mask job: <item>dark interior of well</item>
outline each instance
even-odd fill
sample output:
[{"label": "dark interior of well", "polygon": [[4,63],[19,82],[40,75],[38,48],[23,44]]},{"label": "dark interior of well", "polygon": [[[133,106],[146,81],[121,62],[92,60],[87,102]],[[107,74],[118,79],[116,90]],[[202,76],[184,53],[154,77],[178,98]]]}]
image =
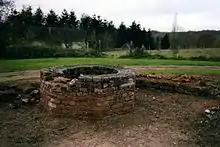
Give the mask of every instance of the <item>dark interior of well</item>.
[{"label": "dark interior of well", "polygon": [[64,75],[64,77],[71,78],[76,78],[80,76],[80,74],[85,75],[96,75],[111,74],[116,74],[118,71],[116,69],[105,67],[93,66],[95,67],[82,67],[72,68],[72,69],[70,68],[63,71]]}]

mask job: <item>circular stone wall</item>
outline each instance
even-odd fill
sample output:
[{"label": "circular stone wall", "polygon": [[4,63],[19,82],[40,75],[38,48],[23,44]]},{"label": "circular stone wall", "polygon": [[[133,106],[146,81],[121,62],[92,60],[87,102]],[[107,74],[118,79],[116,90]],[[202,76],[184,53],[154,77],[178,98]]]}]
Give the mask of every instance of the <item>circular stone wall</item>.
[{"label": "circular stone wall", "polygon": [[40,75],[41,81],[41,85],[40,89],[41,93],[41,98],[42,102],[49,112],[53,115],[59,116],[78,117],[82,117],[86,116],[91,117],[101,117],[118,114],[122,114],[131,111],[134,106],[135,100],[135,74],[132,70],[114,66],[106,65],[80,65],[76,66],[66,67],[65,66],[42,69]]}]

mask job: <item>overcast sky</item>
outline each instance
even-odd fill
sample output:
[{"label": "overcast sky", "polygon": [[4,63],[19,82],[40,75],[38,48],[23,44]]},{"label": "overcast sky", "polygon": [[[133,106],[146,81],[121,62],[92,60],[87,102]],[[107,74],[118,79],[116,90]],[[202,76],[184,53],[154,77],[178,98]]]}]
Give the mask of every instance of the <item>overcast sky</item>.
[{"label": "overcast sky", "polygon": [[183,28],[184,31],[190,30],[194,30],[211,29],[220,30],[220,0],[16,0],[16,6],[19,10],[24,5],[31,5],[35,9],[40,6],[46,14],[50,9],[54,9],[57,13],[61,13],[64,8],[68,10],[74,10],[79,18],[83,12],[90,15],[96,14],[108,20],[113,20],[113,21],[117,27],[122,21],[127,25],[130,25],[132,21],[139,22],[143,27],[147,28],[151,28],[152,30],[165,31],[171,31],[174,20],[175,13],[178,13],[177,20],[178,25]]}]

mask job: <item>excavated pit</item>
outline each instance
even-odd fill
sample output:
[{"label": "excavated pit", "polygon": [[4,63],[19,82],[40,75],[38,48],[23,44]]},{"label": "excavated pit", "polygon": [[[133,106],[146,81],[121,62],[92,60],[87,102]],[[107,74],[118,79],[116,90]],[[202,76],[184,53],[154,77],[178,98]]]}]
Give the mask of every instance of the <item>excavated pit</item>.
[{"label": "excavated pit", "polygon": [[74,117],[94,117],[96,118],[121,114],[129,112],[134,108],[135,100],[135,81],[136,75],[134,71],[121,67],[106,65],[78,65],[76,66],[70,66],[66,67],[64,66],[42,69],[40,74],[41,82],[40,90],[41,96],[41,100],[43,104],[50,114],[55,116]]}]

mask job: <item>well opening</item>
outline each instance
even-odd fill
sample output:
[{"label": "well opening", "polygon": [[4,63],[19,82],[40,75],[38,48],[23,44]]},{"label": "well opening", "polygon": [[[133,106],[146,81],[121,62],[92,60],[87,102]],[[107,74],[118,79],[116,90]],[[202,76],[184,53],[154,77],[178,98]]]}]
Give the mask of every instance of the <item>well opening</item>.
[{"label": "well opening", "polygon": [[112,68],[105,67],[101,66],[84,66],[86,67],[82,67],[68,68],[63,70],[63,76],[67,78],[76,78],[80,76],[81,75],[86,75],[90,76],[99,75],[114,74],[118,73],[118,71],[116,69]]},{"label": "well opening", "polygon": [[130,111],[134,108],[135,96],[135,74],[132,70],[114,66],[104,65],[76,65],[78,66],[64,67],[55,67],[41,70],[41,100],[44,105],[52,115],[65,116],[71,116],[79,117],[90,116],[98,118],[111,115],[120,114],[126,113]]}]

